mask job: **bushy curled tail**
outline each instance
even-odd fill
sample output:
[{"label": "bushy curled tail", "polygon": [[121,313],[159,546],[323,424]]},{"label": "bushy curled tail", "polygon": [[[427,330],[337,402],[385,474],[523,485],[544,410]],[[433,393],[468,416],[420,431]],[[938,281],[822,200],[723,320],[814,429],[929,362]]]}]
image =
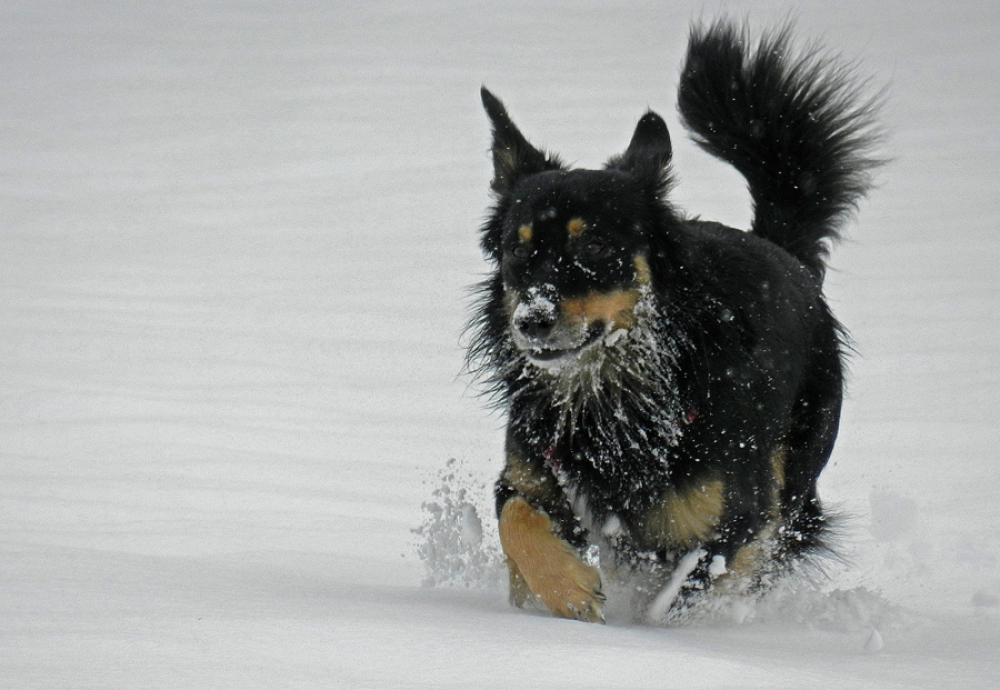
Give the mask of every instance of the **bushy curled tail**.
[{"label": "bushy curled tail", "polygon": [[679,87],[679,109],[684,122],[701,148],[734,166],[747,180],[754,207],[753,231],[788,251],[822,278],[830,241],[839,238],[841,226],[870,187],[870,170],[881,162],[870,156],[880,137],[874,121],[879,97],[865,97],[850,65],[839,64],[815,48],[796,53],[791,48],[789,26],[765,35],[754,45],[746,31],[725,20],[693,28]]}]

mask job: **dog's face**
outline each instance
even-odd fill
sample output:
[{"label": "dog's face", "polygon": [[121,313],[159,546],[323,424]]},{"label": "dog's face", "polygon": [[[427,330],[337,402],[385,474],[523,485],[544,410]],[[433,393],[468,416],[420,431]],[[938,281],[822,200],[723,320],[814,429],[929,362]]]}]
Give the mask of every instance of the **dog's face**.
[{"label": "dog's face", "polygon": [[515,344],[532,363],[550,370],[579,359],[588,351],[615,343],[635,325],[637,305],[650,282],[646,240],[641,225],[640,200],[624,174],[608,171],[548,171],[529,176],[519,182],[509,209],[503,217],[501,268],[511,335]]},{"label": "dog's face", "polygon": [[501,103],[484,89],[483,102],[494,126],[494,189],[498,202],[496,214],[485,230],[484,247],[500,264],[510,337],[529,362],[552,371],[569,364],[589,359],[593,353],[618,344],[638,322],[643,300],[651,286],[647,221],[667,184],[666,169],[670,156],[670,143],[665,124],[658,116],[649,112],[639,123],[628,150],[602,170],[566,170],[556,158],[544,155],[529,144],[514,126]]}]

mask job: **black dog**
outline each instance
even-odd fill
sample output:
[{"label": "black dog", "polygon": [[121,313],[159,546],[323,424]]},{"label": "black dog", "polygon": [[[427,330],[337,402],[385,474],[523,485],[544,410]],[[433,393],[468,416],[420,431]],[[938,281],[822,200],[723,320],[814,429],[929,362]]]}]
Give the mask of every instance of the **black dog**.
[{"label": "black dog", "polygon": [[605,573],[643,571],[651,592],[643,603],[645,615],[658,620],[673,618],[710,589],[744,592],[821,546],[826,525],[815,484],[833,449],[842,404],[844,335],[823,298],[824,257],[846,218],[869,187],[875,102],[860,100],[849,71],[814,52],[793,56],[787,28],[751,44],[746,32],[725,21],[693,29],[679,88],[679,112],[701,147],[739,169],[749,183],[755,214],[751,233],[684,217],[669,204],[671,145],[665,122],[651,111],[640,119],[627,150],[600,170],[571,169],[531,145],[513,124],[501,102],[484,88],[481,96],[492,125],[495,205],[482,231],[482,247],[496,270],[483,286],[470,355],[471,368],[485,374],[508,415],[506,465],[496,486],[500,536],[510,573],[511,601],[519,606],[538,600],[557,616],[603,621],[601,575],[585,556],[589,545],[598,544]]}]

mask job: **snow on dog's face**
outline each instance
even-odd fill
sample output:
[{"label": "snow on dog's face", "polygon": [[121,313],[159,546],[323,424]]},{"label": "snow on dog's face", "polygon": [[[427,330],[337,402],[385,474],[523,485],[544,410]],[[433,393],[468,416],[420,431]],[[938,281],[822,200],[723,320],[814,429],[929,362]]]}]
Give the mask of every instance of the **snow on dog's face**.
[{"label": "snow on dog's face", "polygon": [[629,179],[615,171],[550,171],[528,177],[515,188],[514,200],[504,218],[501,268],[512,340],[530,362],[550,371],[579,360],[592,350],[614,345],[637,324],[636,309],[651,280],[646,254],[648,250],[641,228],[630,211]]}]

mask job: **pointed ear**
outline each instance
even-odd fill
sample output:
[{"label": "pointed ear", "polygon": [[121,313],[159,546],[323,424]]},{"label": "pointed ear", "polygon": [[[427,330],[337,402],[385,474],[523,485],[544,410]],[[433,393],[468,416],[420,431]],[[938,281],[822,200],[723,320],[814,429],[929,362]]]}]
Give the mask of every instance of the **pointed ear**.
[{"label": "pointed ear", "polygon": [[549,157],[531,145],[513,123],[502,102],[484,87],[481,88],[481,96],[484,108],[490,120],[493,134],[492,153],[494,165],[494,177],[490,187],[501,197],[510,193],[518,180],[523,176],[561,167],[556,157]]},{"label": "pointed ear", "polygon": [[623,154],[610,160],[607,167],[627,171],[648,179],[665,181],[669,174],[668,167],[672,158],[672,147],[669,133],[665,121],[653,111],[648,111],[638,122],[629,145]]}]

